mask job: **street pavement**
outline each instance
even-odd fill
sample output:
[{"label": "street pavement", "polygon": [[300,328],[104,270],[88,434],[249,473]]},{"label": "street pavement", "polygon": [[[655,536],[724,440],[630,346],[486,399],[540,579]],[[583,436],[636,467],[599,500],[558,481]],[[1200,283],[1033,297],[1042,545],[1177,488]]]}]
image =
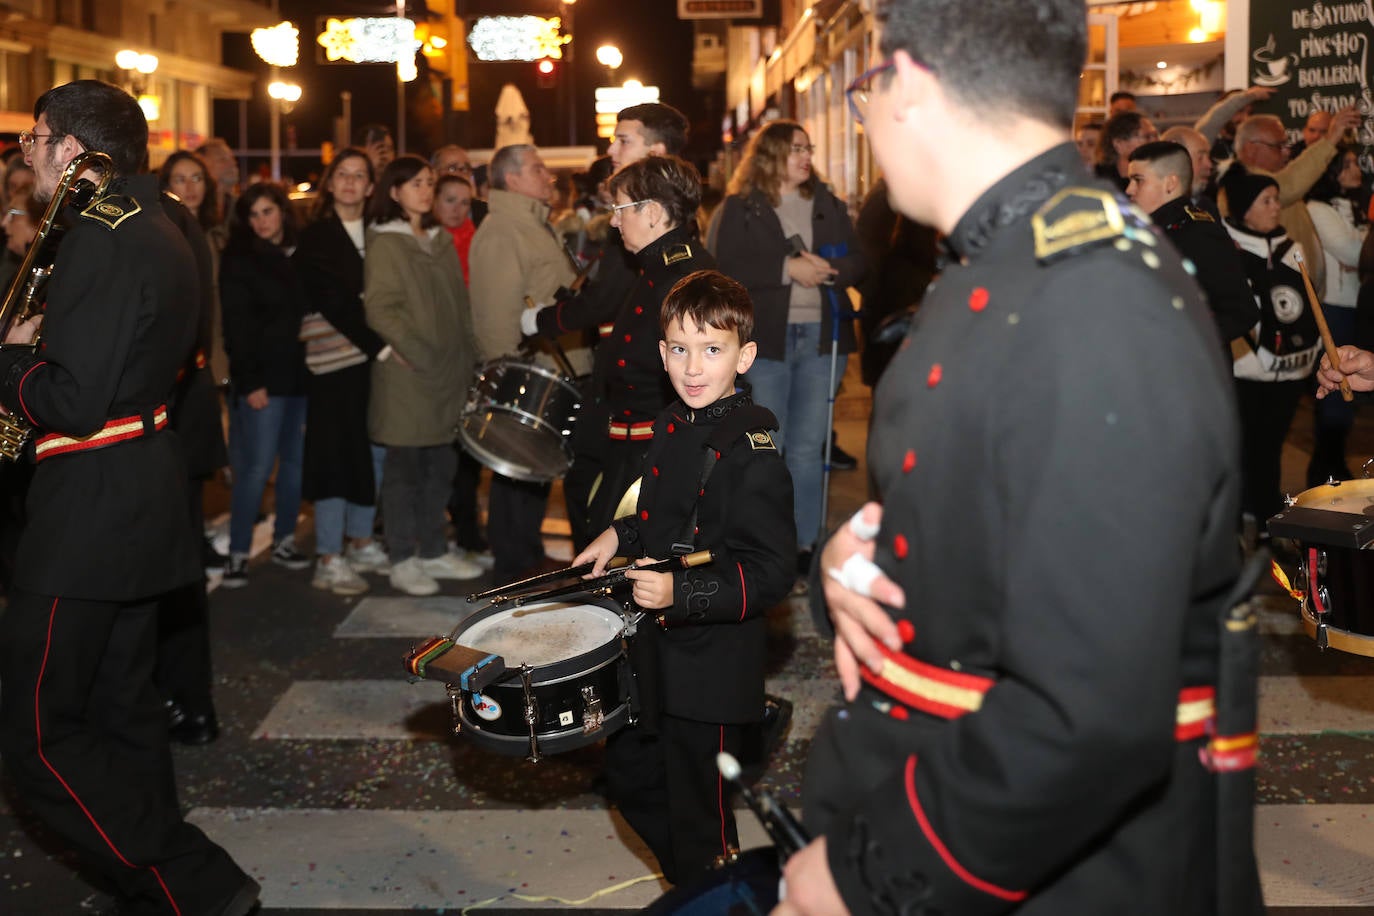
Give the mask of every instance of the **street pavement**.
[{"label": "street pavement", "polygon": [[[372,592],[357,598],[336,597],[310,588],[309,573],[276,568],[262,556],[251,566],[248,587],[211,595],[216,694],[223,735],[208,747],[174,749],[180,793],[189,818],[229,850],[263,886],[264,916],[378,914],[399,910],[448,914],[489,909],[515,915],[573,908],[585,914],[636,912],[664,891],[651,858],[597,792],[601,750],[595,746],[531,762],[488,753],[451,734],[448,698],[438,682],[408,683],[400,663],[409,648],[425,637],[450,631],[469,609],[463,596],[487,582],[446,582],[441,596],[412,599],[392,591],[382,577],[370,577]],[[1267,902],[1275,915],[1374,914],[1374,660],[1317,649],[1298,627],[1294,602],[1266,583],[1262,605],[1261,728],[1257,841]],[[771,759],[762,784],[796,807],[802,761],[820,715],[839,696],[828,646],[812,627],[804,595],[770,611],[769,689],[797,705],[787,738]],[[0,796],[0,915],[21,916],[98,912],[110,900],[69,868],[61,851],[19,813],[8,785]],[[866,416],[861,386],[850,380],[837,416],[842,445],[861,454]],[[1285,454],[1285,482],[1297,493],[1310,442],[1310,413],[1303,408]],[[837,522],[863,502],[864,470],[835,474],[830,517]],[[1374,452],[1374,418],[1362,417],[1351,448],[1356,464]],[[745,848],[764,844],[765,837],[749,812],[738,814]],[[550,553],[569,556],[556,517],[548,527]],[[301,539],[310,542],[308,518]]]}]

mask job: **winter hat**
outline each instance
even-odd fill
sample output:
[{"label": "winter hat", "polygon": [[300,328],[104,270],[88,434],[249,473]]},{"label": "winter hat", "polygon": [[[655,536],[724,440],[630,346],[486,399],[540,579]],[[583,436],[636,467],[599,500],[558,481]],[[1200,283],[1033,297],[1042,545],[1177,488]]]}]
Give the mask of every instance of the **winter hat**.
[{"label": "winter hat", "polygon": [[1221,188],[1225,196],[1230,219],[1237,224],[1242,223],[1250,208],[1261,193],[1269,186],[1278,187],[1278,182],[1271,176],[1253,173],[1236,163],[1228,170],[1221,183]]}]

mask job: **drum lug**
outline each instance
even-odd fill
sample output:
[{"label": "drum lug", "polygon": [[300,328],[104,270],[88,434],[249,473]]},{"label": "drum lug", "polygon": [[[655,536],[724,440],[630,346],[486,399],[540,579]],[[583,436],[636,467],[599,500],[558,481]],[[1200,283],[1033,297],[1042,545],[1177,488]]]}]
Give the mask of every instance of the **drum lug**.
[{"label": "drum lug", "polygon": [[524,694],[524,716],[529,732],[529,753],[526,759],[530,762],[539,762],[541,758],[539,750],[537,731],[538,717],[538,707],[534,696],[532,682],[532,668],[526,664],[522,664],[519,670]]},{"label": "drum lug", "polygon": [[451,683],[445,685],[450,700],[451,708],[452,731],[455,736],[461,735],[462,728],[461,723],[461,690]]},{"label": "drum lug", "polygon": [[1326,550],[1319,550],[1317,556],[1316,572],[1319,577],[1323,577],[1327,574],[1328,568],[1328,556]]},{"label": "drum lug", "polygon": [[1326,623],[1318,623],[1317,627],[1316,642],[1319,650],[1326,650],[1329,646],[1327,627]]},{"label": "drum lug", "polygon": [[598,731],[604,726],[604,717],[601,699],[596,695],[595,686],[581,686],[581,693],[584,705],[583,718],[583,734],[589,734]]}]

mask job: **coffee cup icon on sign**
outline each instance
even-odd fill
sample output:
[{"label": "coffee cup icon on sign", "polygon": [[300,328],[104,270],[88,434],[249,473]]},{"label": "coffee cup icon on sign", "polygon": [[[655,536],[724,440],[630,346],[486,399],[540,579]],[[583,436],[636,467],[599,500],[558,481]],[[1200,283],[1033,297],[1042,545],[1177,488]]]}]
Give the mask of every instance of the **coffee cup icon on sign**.
[{"label": "coffee cup icon on sign", "polygon": [[1277,87],[1290,81],[1299,58],[1295,53],[1281,54],[1277,52],[1274,38],[1271,33],[1266,44],[1253,52],[1252,57],[1257,64],[1252,79],[1253,84],[1266,87]]}]

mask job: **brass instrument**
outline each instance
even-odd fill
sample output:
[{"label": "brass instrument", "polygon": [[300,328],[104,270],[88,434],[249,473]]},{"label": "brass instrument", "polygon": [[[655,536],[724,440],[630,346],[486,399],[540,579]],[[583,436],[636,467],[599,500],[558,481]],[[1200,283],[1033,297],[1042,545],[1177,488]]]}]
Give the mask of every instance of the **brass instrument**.
[{"label": "brass instrument", "polygon": [[[107,154],[88,150],[77,155],[66,167],[44,213],[36,235],[0,305],[0,342],[14,326],[41,312],[47,283],[52,272],[60,229],[56,222],[64,207],[70,204],[83,207],[105,195],[113,176],[113,162]],[[13,414],[0,414],[0,461],[18,459],[34,428],[23,417]],[[29,344],[0,343],[0,349],[37,348],[41,334],[41,328]],[[76,177],[82,170],[98,165],[102,173],[98,181]]]}]

